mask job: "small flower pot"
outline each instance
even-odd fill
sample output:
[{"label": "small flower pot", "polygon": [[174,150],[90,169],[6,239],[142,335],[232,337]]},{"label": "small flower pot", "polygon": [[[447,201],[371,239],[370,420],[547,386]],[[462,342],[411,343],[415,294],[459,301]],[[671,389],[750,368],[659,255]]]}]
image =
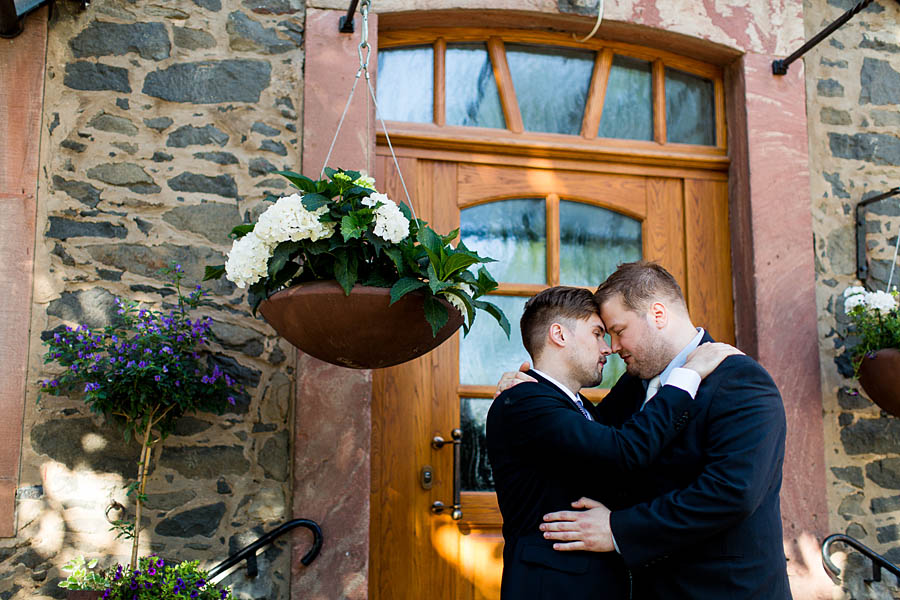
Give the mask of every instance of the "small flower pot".
[{"label": "small flower pot", "polygon": [[67,600],[97,600],[101,598],[103,591],[83,590],[67,590],[67,594],[66,596]]},{"label": "small flower pot", "polygon": [[889,348],[865,355],[859,367],[859,382],[870,399],[887,412],[895,416],[900,416],[900,350]]},{"label": "small flower pot", "polygon": [[316,281],[298,285],[275,293],[260,304],[259,310],[265,319],[279,334],[300,350],[319,359],[339,366],[361,369],[385,368],[411,360],[432,350],[452,335],[463,323],[463,314],[444,300],[438,300],[448,308],[449,320],[434,336],[424,314],[424,293],[417,291],[409,293],[390,306],[390,289],[356,285],[348,297],[336,281]]}]

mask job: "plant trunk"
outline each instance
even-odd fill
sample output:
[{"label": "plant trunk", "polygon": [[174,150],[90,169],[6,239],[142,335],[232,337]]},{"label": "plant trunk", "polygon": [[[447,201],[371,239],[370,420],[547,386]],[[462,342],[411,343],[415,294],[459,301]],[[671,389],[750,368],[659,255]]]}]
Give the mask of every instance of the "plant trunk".
[{"label": "plant trunk", "polygon": [[149,422],[144,435],[138,477],[140,483],[136,500],[134,531],[132,550],[130,564],[131,572],[136,569],[141,526],[142,508],[144,494],[148,475],[152,449],[150,443],[151,427]]}]

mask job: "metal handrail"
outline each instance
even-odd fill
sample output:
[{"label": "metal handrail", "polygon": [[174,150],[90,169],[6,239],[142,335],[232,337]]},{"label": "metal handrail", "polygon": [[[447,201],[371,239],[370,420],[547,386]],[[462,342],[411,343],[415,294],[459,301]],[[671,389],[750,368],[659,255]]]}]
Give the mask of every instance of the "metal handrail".
[{"label": "metal handrail", "polygon": [[854,538],[843,534],[833,534],[824,539],[821,550],[823,565],[834,577],[839,577],[841,573],[841,569],[832,562],[830,557],[831,553],[831,545],[837,542],[843,543],[855,549],[867,557],[872,563],[872,569],[873,575],[871,581],[881,581],[881,570],[883,567],[900,579],[900,568],[886,558],[863,544]]},{"label": "metal handrail", "polygon": [[283,524],[269,532],[213,567],[208,572],[208,576],[211,581],[245,559],[247,563],[247,575],[252,578],[257,576],[259,572],[256,557],[257,551],[261,548],[272,543],[280,536],[298,527],[304,527],[311,530],[313,534],[313,545],[300,561],[305,566],[309,566],[321,551],[323,540],[323,534],[320,526],[314,521],[306,519],[294,519]]}]

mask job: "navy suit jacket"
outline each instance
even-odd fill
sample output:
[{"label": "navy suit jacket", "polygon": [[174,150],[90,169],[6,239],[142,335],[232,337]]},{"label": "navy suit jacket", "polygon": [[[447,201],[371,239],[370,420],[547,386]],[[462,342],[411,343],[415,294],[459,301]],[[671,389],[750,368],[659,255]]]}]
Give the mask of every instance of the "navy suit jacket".
[{"label": "navy suit jacket", "polygon": [[556,552],[538,529],[544,514],[570,508],[570,503],[584,495],[612,503],[624,473],[650,465],[687,424],[694,413],[694,400],[684,390],[664,385],[652,406],[615,428],[588,421],[560,389],[536,373],[530,372],[539,382],[520,384],[502,393],[492,404],[487,417],[487,447],[503,522],[504,560],[501,594],[503,600],[611,599],[628,598],[630,582],[622,558],[614,553]]},{"label": "navy suit jacket", "polygon": [[[636,599],[733,600],[780,600],[791,599],[783,547],[779,494],[781,486],[786,424],[782,399],[772,379],[762,366],[748,356],[731,356],[701,383],[695,400],[697,412],[676,440],[665,449],[654,464],[632,471],[614,503],[631,507],[612,511],[611,527],[622,557],[632,574]],[[597,410],[602,421],[611,424],[623,422],[639,409],[644,390],[641,380],[625,374]]]}]

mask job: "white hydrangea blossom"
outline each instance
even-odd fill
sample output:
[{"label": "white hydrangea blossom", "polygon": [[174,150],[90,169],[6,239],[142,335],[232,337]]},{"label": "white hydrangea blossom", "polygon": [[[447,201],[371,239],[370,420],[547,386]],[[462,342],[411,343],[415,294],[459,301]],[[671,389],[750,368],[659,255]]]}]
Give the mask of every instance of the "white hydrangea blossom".
[{"label": "white hydrangea blossom", "polygon": [[865,302],[868,308],[884,315],[888,314],[898,306],[893,295],[887,292],[881,291],[866,293]]},{"label": "white hydrangea blossom", "polygon": [[227,258],[225,265],[226,277],[240,288],[246,287],[254,284],[267,274],[267,263],[271,253],[271,247],[263,240],[258,237],[254,231],[235,241]]},{"label": "white hydrangea blossom", "polygon": [[409,221],[402,213],[398,205],[385,194],[376,192],[361,200],[362,204],[369,207],[375,206],[375,226],[373,230],[374,234],[391,243],[398,243],[409,235]]},{"label": "white hydrangea blossom", "polygon": [[855,295],[866,294],[867,292],[865,288],[861,286],[850,286],[845,290],[843,294],[844,298],[848,298]]},{"label": "white hydrangea blossom", "polygon": [[375,191],[375,181],[374,177],[367,176],[365,173],[362,173],[360,177],[352,183],[355,185],[369,189]]},{"label": "white hydrangea blossom", "polygon": [[866,298],[865,293],[861,294],[857,294],[851,295],[845,299],[844,306],[845,312],[849,313],[853,309],[859,306],[866,307]]},{"label": "white hydrangea blossom", "polygon": [[334,223],[321,223],[318,218],[329,209],[326,205],[313,212],[307,210],[302,203],[302,197],[299,193],[279,199],[260,216],[254,230],[257,236],[268,244],[273,247],[279,243],[289,240],[293,241],[306,240],[316,241],[320,239],[330,237],[334,232]]}]

